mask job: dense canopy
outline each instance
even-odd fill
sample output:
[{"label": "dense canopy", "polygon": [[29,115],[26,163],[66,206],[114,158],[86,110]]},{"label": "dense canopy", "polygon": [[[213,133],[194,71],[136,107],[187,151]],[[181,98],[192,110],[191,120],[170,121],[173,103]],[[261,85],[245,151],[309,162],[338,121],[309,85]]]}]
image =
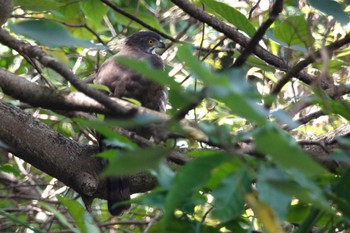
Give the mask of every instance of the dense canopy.
[{"label": "dense canopy", "polygon": [[[349,76],[350,46],[349,1],[235,0],[173,0],[169,1],[149,0],[128,1],[114,0],[42,0],[38,1],[18,0],[0,0],[0,232],[194,232],[271,233],[348,232],[350,224],[350,175]],[[168,101],[165,114],[142,107],[140,102],[131,98],[111,98],[105,94],[107,87],[93,82],[96,73],[103,62],[119,51],[126,38],[141,30],[157,32],[166,44],[161,56],[165,64],[164,70],[154,68],[144,60],[117,58],[117,62],[168,89]],[[121,216],[111,217],[107,209],[106,176],[130,175],[131,208]],[[142,126],[153,126],[157,137],[150,140],[127,130]],[[112,149],[100,151],[97,138],[99,134],[106,138]],[[104,120],[104,115],[117,116],[112,120]],[[101,161],[101,157],[109,161],[107,168]]]}]

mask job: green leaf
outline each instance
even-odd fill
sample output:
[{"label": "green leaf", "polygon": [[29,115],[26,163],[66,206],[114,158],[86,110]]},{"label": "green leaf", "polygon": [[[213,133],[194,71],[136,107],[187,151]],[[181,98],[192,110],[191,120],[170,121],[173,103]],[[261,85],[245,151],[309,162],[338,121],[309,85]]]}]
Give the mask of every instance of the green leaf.
[{"label": "green leaf", "polygon": [[303,48],[307,48],[312,46],[315,40],[314,39],[310,33],[304,14],[299,16],[291,16],[284,20],[276,26],[275,27],[273,33],[274,38],[278,40],[278,41],[281,45],[289,47],[294,46],[299,46]]},{"label": "green leaf", "polygon": [[83,11],[85,15],[88,19],[96,24],[99,24],[100,22],[106,14],[109,8],[100,1],[92,0],[85,0],[80,2],[82,11]]},{"label": "green leaf", "polygon": [[325,112],[330,112],[334,114],[338,114],[343,117],[349,121],[350,120],[349,103],[343,100],[334,100],[330,98],[325,94],[321,92],[317,93],[317,92],[315,93],[321,97],[319,98],[314,100],[313,102],[318,104],[323,110]]},{"label": "green leaf", "polygon": [[247,35],[251,37],[255,34],[256,30],[246,17],[246,16],[234,8],[224,3],[215,1],[213,0],[201,0],[201,2],[202,2],[211,9],[210,12],[219,17],[224,19],[228,22],[235,26],[240,30],[246,33],[247,33]]},{"label": "green leaf", "polygon": [[267,155],[271,158],[272,162],[278,165],[282,168],[290,172],[297,171],[304,175],[306,177],[311,177],[329,173],[326,170],[313,160],[302,150],[291,136],[278,130],[272,125],[266,125],[266,127],[260,129],[255,136],[257,149],[260,152]]},{"label": "green leaf", "polygon": [[172,215],[174,210],[180,206],[183,202],[200,188],[204,186],[207,181],[210,177],[211,171],[217,166],[227,159],[227,155],[223,153],[217,152],[211,152],[210,154],[205,156],[196,158],[195,160],[185,165],[182,169],[176,176],[172,186],[170,189],[166,199],[165,205],[164,220],[164,224],[168,224],[171,220]]},{"label": "green leaf", "polygon": [[27,37],[33,39],[42,44],[52,48],[61,47],[75,47],[77,46],[89,48],[97,48],[102,46],[93,45],[93,43],[73,37],[62,25],[53,22],[49,20],[25,20],[17,23],[10,23],[9,26],[12,31],[16,33]]},{"label": "green leaf", "polygon": [[333,192],[331,196],[331,197],[335,202],[339,210],[343,212],[341,213],[349,219],[350,219],[350,201],[348,195],[350,191],[350,170],[348,169],[340,176],[337,179],[332,186],[333,186]]},{"label": "green leaf", "polygon": [[[123,8],[123,10],[130,14],[134,15],[136,17],[147,24],[157,29],[162,32],[165,32],[164,28],[162,27],[157,18],[158,17],[153,16],[149,11],[148,13],[139,11],[135,8]],[[136,29],[136,30],[145,29],[143,26],[135,22],[129,18],[119,13],[115,12],[113,13],[115,13],[117,22],[118,22],[123,25],[126,26]]]},{"label": "green leaf", "polygon": [[19,170],[11,165],[11,164],[6,163],[2,165],[0,165],[0,171],[6,172],[7,173],[11,173],[16,176],[19,176],[21,174]]},{"label": "green leaf", "polygon": [[244,209],[245,198],[245,194],[250,190],[251,184],[251,180],[245,167],[243,167],[232,175],[229,176],[222,180],[220,186],[213,190],[212,194],[215,200],[215,207],[212,212],[213,216],[221,220],[222,222],[226,222],[235,218],[239,216],[239,215]]},{"label": "green leaf", "polygon": [[284,220],[287,216],[289,208],[292,198],[292,196],[286,194],[276,189],[270,185],[268,181],[269,177],[273,176],[277,178],[282,177],[279,170],[275,169],[268,169],[264,168],[266,169],[261,169],[257,175],[258,180],[257,181],[257,188],[259,199],[263,202],[267,204],[276,212],[279,217],[279,220]]},{"label": "green leaf", "polygon": [[107,176],[114,175],[112,176],[125,175],[130,175],[147,170],[148,169],[153,169],[157,168],[161,160],[163,159],[171,153],[171,149],[162,147],[156,147],[144,148],[128,152],[117,150],[112,150],[115,152],[115,156],[109,160],[109,164],[103,174]]},{"label": "green leaf", "polygon": [[41,206],[42,206],[49,211],[54,214],[54,215],[60,223],[66,227],[73,233],[79,233],[79,232],[73,225],[69,223],[68,219],[61,213],[60,214],[59,210],[44,202],[39,202]]},{"label": "green leaf", "polygon": [[220,233],[221,231],[211,226],[205,225],[199,222],[192,220],[192,221],[188,219],[181,219],[175,218],[170,222],[168,222],[164,229],[164,223],[165,222],[161,221],[153,225],[152,226],[148,232],[151,233],[181,233],[179,232],[188,233],[196,232],[205,233]]},{"label": "green leaf", "polygon": [[40,11],[49,11],[53,9],[55,9],[65,4],[58,2],[54,0],[42,0],[38,1],[28,0],[16,0],[14,1],[16,6],[20,6],[23,10]]},{"label": "green leaf", "polygon": [[208,95],[223,102],[231,109],[233,113],[250,121],[255,122],[260,125],[264,125],[267,120],[267,111],[261,106],[257,104],[257,91],[245,81],[245,71],[242,69],[232,69],[225,74],[215,74],[193,58],[191,51],[188,46],[182,46],[178,48],[178,57],[190,70],[194,76],[203,81],[204,85],[208,86]]},{"label": "green leaf", "polygon": [[151,174],[155,177],[156,177],[160,186],[161,187],[165,189],[170,189],[172,183],[175,177],[176,173],[171,169],[169,167],[166,163],[161,163],[158,169],[156,170],[151,171]]},{"label": "green leaf", "polygon": [[66,206],[69,212],[73,218],[77,226],[80,230],[80,231],[84,233],[88,232],[86,226],[85,227],[84,217],[85,209],[80,203],[75,200],[66,198],[62,196],[57,196],[57,199],[65,206]]},{"label": "green leaf", "polygon": [[345,25],[349,23],[349,15],[345,12],[344,11],[342,5],[338,2],[331,0],[309,0],[310,5],[315,8],[319,10],[327,15],[331,15],[332,16],[343,25]]},{"label": "green leaf", "polygon": [[[275,206],[278,205],[278,201],[271,200],[265,195],[264,199],[279,213],[285,213],[285,209],[287,204],[287,197],[296,197],[298,199],[303,203],[311,204],[315,207],[325,211],[332,214],[332,210],[328,201],[325,197],[323,190],[318,187],[314,182],[297,172],[290,172],[280,169],[275,168],[273,169],[262,169],[258,174],[258,182],[262,184],[272,191],[275,195],[277,194],[281,199],[280,206]],[[283,193],[286,197],[282,197]]]}]

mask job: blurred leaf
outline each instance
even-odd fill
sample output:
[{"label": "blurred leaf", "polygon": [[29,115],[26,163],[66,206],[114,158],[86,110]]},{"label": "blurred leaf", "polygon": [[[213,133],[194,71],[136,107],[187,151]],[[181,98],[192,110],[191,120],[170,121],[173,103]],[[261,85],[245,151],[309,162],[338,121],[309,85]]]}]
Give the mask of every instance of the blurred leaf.
[{"label": "blurred leaf", "polygon": [[[250,66],[259,68],[264,71],[270,72],[274,72],[276,69],[265,62],[259,58],[254,55],[250,55],[252,56],[249,56],[246,62],[246,64]],[[235,51],[233,56],[234,58],[238,58],[241,54],[239,51]]]},{"label": "blurred leaf", "polygon": [[171,220],[172,215],[174,210],[180,206],[183,202],[200,188],[204,186],[208,179],[210,178],[211,170],[218,166],[227,159],[227,155],[223,153],[213,151],[210,155],[202,156],[197,158],[193,161],[185,165],[180,172],[178,172],[176,176],[172,186],[169,191],[165,204],[164,217],[164,224],[168,224]]},{"label": "blurred leaf", "polygon": [[54,0],[42,0],[38,1],[28,0],[15,0],[14,2],[16,6],[20,6],[23,10],[42,11],[49,11],[53,9],[57,8],[63,5],[63,3],[58,2]]},{"label": "blurred leaf", "polygon": [[39,202],[41,206],[42,206],[49,211],[54,214],[54,215],[60,223],[66,227],[73,233],[79,233],[79,232],[74,226],[70,224],[68,220],[63,214],[59,212],[59,210],[44,202]]},{"label": "blurred leaf", "polygon": [[171,153],[171,149],[162,147],[152,147],[148,148],[144,148],[128,152],[124,152],[115,150],[116,154],[109,162],[108,166],[103,173],[103,174],[107,176],[114,175],[112,176],[125,175],[130,175],[147,170],[148,169],[153,169],[157,168],[161,160],[165,158]]},{"label": "blurred leaf", "polygon": [[176,175],[176,173],[171,169],[169,167],[166,163],[161,163],[158,169],[156,170],[151,171],[151,174],[155,177],[156,177],[160,186],[161,187],[165,189],[169,189],[171,186],[174,179]]},{"label": "blurred leaf", "polygon": [[113,146],[129,150],[133,150],[139,147],[138,146],[138,145],[125,136],[123,136],[117,133],[108,127],[110,122],[107,122],[99,120],[93,121],[89,121],[82,119],[74,119],[75,122],[77,122],[83,126],[95,129],[98,132],[105,137],[104,142],[107,146]]},{"label": "blurred leaf", "polygon": [[223,222],[226,222],[237,217],[244,209],[244,197],[246,193],[250,190],[251,184],[251,180],[247,171],[247,167],[242,167],[242,168],[234,173],[234,174],[227,177],[222,180],[220,185],[211,192],[215,200],[215,207],[212,212],[213,216]]},{"label": "blurred leaf", "polygon": [[[137,203],[145,205],[154,207],[159,208],[163,210],[167,192],[165,190],[156,188],[154,189],[148,193],[141,196],[140,200],[137,200]],[[135,200],[134,198],[133,201]]]},{"label": "blurred leaf", "polygon": [[64,206],[66,206],[69,212],[73,218],[75,223],[80,230],[80,231],[84,233],[88,232],[86,226],[85,227],[84,217],[85,209],[80,203],[75,200],[66,198],[62,196],[58,195],[57,198]]},{"label": "blurred leaf", "polygon": [[210,12],[222,19],[222,18],[226,20],[228,22],[235,26],[240,30],[246,33],[247,33],[247,35],[251,37],[255,34],[256,30],[246,17],[246,16],[234,8],[224,3],[215,1],[213,0],[201,0],[204,4],[210,8],[209,12]]},{"label": "blurred leaf", "polygon": [[272,161],[276,164],[290,172],[297,171],[302,174],[306,177],[311,177],[323,174],[327,174],[326,170],[313,160],[301,149],[295,141],[289,134],[281,132],[271,125],[266,125],[266,127],[259,130],[255,136],[257,149],[258,151],[271,157]]},{"label": "blurred leaf", "polygon": [[283,233],[284,231],[281,225],[275,212],[267,205],[263,202],[260,201],[254,193],[251,193],[246,195],[246,199],[248,204],[252,209],[254,213],[259,220],[261,222],[268,233]]},{"label": "blurred leaf", "polygon": [[[300,174],[295,171],[288,174],[288,171],[283,170],[279,169],[269,169],[260,173],[259,182],[265,182],[263,183],[275,192],[279,192],[291,197],[296,197],[300,202],[309,204],[311,203],[314,207],[325,211],[332,214],[332,211],[329,203],[325,197],[322,189],[321,189],[312,181],[307,179]],[[279,209],[280,211],[282,206],[281,205]]]},{"label": "blurred leaf", "polygon": [[328,112],[334,114],[338,114],[340,115],[349,121],[350,119],[350,104],[347,102],[340,99],[341,100],[334,100],[330,98],[325,94],[316,90],[316,94],[320,96],[320,98],[314,99],[313,102],[317,104],[322,108],[324,112]]},{"label": "blurred leaf", "polygon": [[[339,71],[340,68],[344,67],[344,68],[349,66],[349,63],[339,59],[333,59],[328,61],[328,71],[329,73],[333,73]],[[316,63],[315,66],[317,69],[321,70],[323,68],[324,64],[320,63]]]},{"label": "blurred leaf", "polygon": [[88,41],[82,40],[74,37],[68,33],[64,27],[57,23],[47,20],[24,20],[17,23],[10,23],[9,26],[11,30],[17,34],[19,34],[35,40],[42,44],[52,48],[63,47],[75,47],[77,46],[89,48],[96,48],[100,47]]},{"label": "blurred leaf", "polygon": [[4,164],[0,164],[0,171],[8,173],[11,173],[16,176],[20,176],[20,174],[21,174],[19,170],[11,165],[12,164],[6,163]]},{"label": "blurred leaf", "polygon": [[136,71],[138,73],[143,75],[151,80],[163,85],[166,86],[170,87],[172,89],[178,89],[176,90],[182,89],[181,85],[179,83],[175,82],[173,78],[169,77],[168,72],[169,74],[169,70],[162,70],[153,68],[150,64],[144,61],[138,60],[122,57],[116,57],[116,62],[124,66]]},{"label": "blurred leaf", "polygon": [[100,84],[93,83],[89,84],[89,86],[95,89],[104,91],[108,93],[110,92],[109,88],[105,85],[101,84]]},{"label": "blurred leaf", "polygon": [[349,16],[346,12],[345,13],[341,4],[335,1],[331,0],[309,0],[310,5],[315,8],[319,10],[327,15],[331,15],[332,16],[343,25],[345,25],[349,23]]},{"label": "blurred leaf", "polygon": [[342,213],[349,221],[350,217],[350,201],[349,197],[350,189],[350,169],[348,169],[340,176],[339,176],[332,186],[334,188],[332,188],[334,193],[332,193],[331,197],[335,202],[338,208]]},{"label": "blurred leaf", "polygon": [[227,72],[228,73],[216,75],[205,67],[199,62],[193,59],[191,51],[188,46],[180,46],[178,52],[178,57],[190,70],[198,79],[203,81],[208,88],[208,95],[211,97],[223,102],[231,109],[233,113],[246,119],[252,122],[255,122],[260,125],[266,124],[267,112],[262,106],[258,105],[254,95],[259,93],[245,81],[245,71],[241,69],[232,69]]},{"label": "blurred leaf", "polygon": [[201,223],[196,221],[192,221],[188,219],[182,219],[174,218],[174,219],[166,224],[165,229],[163,220],[153,225],[152,226],[148,232],[151,233],[181,233],[179,232],[188,233],[196,232],[205,233],[220,233],[221,231],[211,226],[205,225]]},{"label": "blurred leaf", "polygon": [[268,169],[264,168],[266,169],[261,169],[257,175],[257,186],[258,196],[261,201],[269,205],[276,213],[279,217],[279,220],[283,221],[287,216],[292,197],[270,186],[268,181],[270,176],[275,176],[277,180],[280,176],[283,180],[283,174],[282,177],[278,169]]},{"label": "blurred leaf", "polygon": [[274,38],[275,38],[280,42],[281,42],[285,43],[288,47],[293,46],[300,46],[304,48],[306,48],[313,45],[314,41],[315,41],[313,37],[310,34],[306,20],[304,15],[299,15],[301,16],[291,16],[284,20],[282,22],[275,26],[273,33]]},{"label": "blurred leaf", "polygon": [[275,111],[273,111],[271,112],[271,116],[275,118],[280,122],[286,125],[291,129],[294,129],[300,126],[300,124],[292,119],[288,113],[284,110],[283,109],[279,109]]}]

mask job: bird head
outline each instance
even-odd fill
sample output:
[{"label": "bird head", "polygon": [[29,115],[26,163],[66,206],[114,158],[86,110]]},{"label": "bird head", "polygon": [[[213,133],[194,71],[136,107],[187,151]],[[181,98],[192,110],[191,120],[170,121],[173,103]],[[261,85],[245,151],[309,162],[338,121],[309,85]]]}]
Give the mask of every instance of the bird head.
[{"label": "bird head", "polygon": [[149,31],[141,31],[134,34],[127,38],[125,44],[129,46],[136,47],[143,51],[143,52],[151,54],[154,54],[156,49],[160,48],[164,49],[165,48],[165,44],[161,41],[161,37],[157,33]]}]

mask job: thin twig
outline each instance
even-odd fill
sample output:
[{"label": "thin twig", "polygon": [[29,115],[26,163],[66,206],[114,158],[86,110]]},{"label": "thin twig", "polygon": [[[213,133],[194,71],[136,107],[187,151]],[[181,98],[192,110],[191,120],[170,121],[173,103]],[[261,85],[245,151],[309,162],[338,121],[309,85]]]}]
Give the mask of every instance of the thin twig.
[{"label": "thin twig", "polygon": [[144,22],[138,18],[131,14],[130,14],[117,6],[108,0],[100,0],[115,11],[131,19],[142,26],[148,29],[157,33],[163,37],[168,39],[174,42],[178,42],[177,40],[170,36],[162,32],[155,28]]},{"label": "thin twig", "polygon": [[283,9],[283,0],[276,0],[273,6],[268,19],[261,25],[250,41],[247,46],[235,62],[232,67],[233,67],[237,68],[242,66],[248,58],[250,54],[254,52],[255,49],[259,42],[265,34],[267,30],[277,18],[279,14]]}]

